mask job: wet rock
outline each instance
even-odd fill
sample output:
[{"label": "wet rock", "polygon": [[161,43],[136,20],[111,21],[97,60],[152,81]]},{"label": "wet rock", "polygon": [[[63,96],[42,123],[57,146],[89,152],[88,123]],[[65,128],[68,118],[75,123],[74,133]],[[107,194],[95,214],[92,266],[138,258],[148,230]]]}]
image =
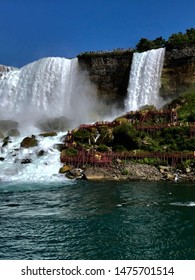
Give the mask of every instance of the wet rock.
[{"label": "wet rock", "polygon": [[68,165],[64,165],[64,166],[60,168],[59,173],[63,174],[64,173],[69,172],[72,168],[72,167]]},{"label": "wet rock", "polygon": [[159,168],[161,173],[163,174],[169,171],[170,169],[170,167],[168,166],[164,166],[160,165]]},{"label": "wet rock", "polygon": [[191,172],[191,168],[189,167],[188,167],[185,169],[186,173],[190,173]]},{"label": "wet rock", "polygon": [[39,136],[46,137],[52,137],[57,135],[58,134],[54,131],[50,132],[46,132],[39,134]]},{"label": "wet rock", "polygon": [[28,164],[32,162],[32,160],[28,158],[24,159],[22,159],[21,162],[21,164]]},{"label": "wet rock", "polygon": [[2,147],[4,147],[8,145],[8,144],[12,142],[9,137],[10,136],[8,136],[4,138],[3,141]]},{"label": "wet rock", "polygon": [[82,170],[78,168],[71,168],[70,171],[66,172],[65,175],[67,178],[72,179],[82,179],[83,177],[83,170]]},{"label": "wet rock", "polygon": [[175,175],[173,173],[169,172],[166,174],[166,179],[169,180],[174,181],[175,179]]},{"label": "wet rock", "polygon": [[92,181],[97,180],[113,180],[113,177],[110,173],[110,175],[105,173],[102,169],[94,167],[87,167],[83,173],[85,179],[88,180]]},{"label": "wet rock", "polygon": [[60,143],[56,144],[54,144],[53,148],[61,152],[64,148],[64,144]]},{"label": "wet rock", "polygon": [[45,151],[44,150],[40,150],[37,154],[37,157],[40,157],[44,155],[45,153]]},{"label": "wet rock", "polygon": [[34,147],[38,145],[38,142],[34,136],[32,134],[32,137],[26,137],[22,140],[21,145],[21,147],[26,148]]}]

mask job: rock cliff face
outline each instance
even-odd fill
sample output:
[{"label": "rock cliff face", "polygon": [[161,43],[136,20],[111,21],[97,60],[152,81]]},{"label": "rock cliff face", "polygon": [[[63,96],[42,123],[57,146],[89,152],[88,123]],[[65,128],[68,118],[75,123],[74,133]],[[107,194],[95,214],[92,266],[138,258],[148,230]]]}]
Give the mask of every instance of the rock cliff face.
[{"label": "rock cliff face", "polygon": [[109,103],[113,103],[117,102],[118,105],[123,105],[123,101],[126,95],[129,78],[129,74],[133,55],[133,50],[127,50],[125,51],[112,52],[98,53],[85,53],[78,56],[79,62],[81,68],[88,71],[91,81],[97,85],[99,95],[103,99]]},{"label": "rock cliff face", "polygon": [[[78,55],[80,68],[88,72],[91,80],[97,86],[98,92],[100,97],[109,104],[112,103],[116,103],[120,106],[123,106],[125,97],[126,97],[130,71],[133,55],[133,50],[126,50],[122,51],[104,52],[95,53],[95,52]],[[195,88],[195,45],[187,48],[167,50],[165,53],[164,67],[162,73],[160,95],[165,98],[176,98],[180,93],[185,91],[190,88]],[[3,65],[0,65],[0,78],[3,72],[7,72],[16,68]]]},{"label": "rock cliff face", "polygon": [[[126,96],[129,77],[129,73],[132,61],[133,51],[125,51],[101,53],[89,53],[78,56],[81,67],[89,72],[91,81],[97,85],[100,96],[110,102],[116,102],[122,105],[123,101]],[[165,98],[175,98],[182,92],[190,88],[195,88],[195,46],[179,50],[173,49],[165,52],[165,56],[164,65],[162,73],[160,95]]]},{"label": "rock cliff face", "polygon": [[186,48],[180,50],[174,49],[170,51],[166,51],[164,65],[162,73],[162,84],[160,92],[162,96],[167,97],[171,97],[178,96],[180,93],[185,91],[190,88],[195,88],[195,45],[194,47]]}]

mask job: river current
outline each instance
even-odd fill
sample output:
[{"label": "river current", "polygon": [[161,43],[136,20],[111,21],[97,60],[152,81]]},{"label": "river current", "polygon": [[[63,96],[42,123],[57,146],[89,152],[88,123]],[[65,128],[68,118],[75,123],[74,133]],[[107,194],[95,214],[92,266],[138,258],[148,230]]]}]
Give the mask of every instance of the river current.
[{"label": "river current", "polygon": [[80,260],[119,259],[123,260],[136,259],[160,260],[167,259],[195,259],[195,188],[193,184],[168,182],[101,182],[71,181],[66,179],[63,181],[34,183],[0,182],[0,259],[41,259],[72,260],[76,259]]}]

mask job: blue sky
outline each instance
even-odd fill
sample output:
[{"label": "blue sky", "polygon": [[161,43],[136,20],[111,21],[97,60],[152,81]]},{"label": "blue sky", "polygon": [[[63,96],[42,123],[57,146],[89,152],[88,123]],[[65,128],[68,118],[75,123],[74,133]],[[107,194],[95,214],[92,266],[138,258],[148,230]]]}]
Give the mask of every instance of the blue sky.
[{"label": "blue sky", "polygon": [[47,56],[57,56],[70,58],[75,56],[84,51],[107,50],[111,50],[115,48],[125,48],[134,47],[141,38],[155,39],[157,37],[161,36],[166,39],[173,33],[183,32],[187,29],[195,26],[195,0],[87,0],[0,0],[0,64],[12,65],[18,67],[20,67],[28,63]]}]

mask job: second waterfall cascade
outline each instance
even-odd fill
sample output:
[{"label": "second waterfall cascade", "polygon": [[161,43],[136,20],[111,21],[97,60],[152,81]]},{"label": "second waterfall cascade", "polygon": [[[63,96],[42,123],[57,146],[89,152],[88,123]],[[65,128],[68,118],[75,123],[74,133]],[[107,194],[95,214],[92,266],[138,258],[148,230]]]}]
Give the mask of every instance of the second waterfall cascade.
[{"label": "second waterfall cascade", "polygon": [[128,87],[127,91],[126,110],[129,111],[133,111],[138,109],[146,105],[153,105],[157,108],[162,107],[162,101],[159,95],[159,91],[161,83],[160,84],[161,75],[164,59],[165,52],[165,48],[160,48],[155,50],[153,49],[145,52],[139,53],[134,53],[131,68]]}]

